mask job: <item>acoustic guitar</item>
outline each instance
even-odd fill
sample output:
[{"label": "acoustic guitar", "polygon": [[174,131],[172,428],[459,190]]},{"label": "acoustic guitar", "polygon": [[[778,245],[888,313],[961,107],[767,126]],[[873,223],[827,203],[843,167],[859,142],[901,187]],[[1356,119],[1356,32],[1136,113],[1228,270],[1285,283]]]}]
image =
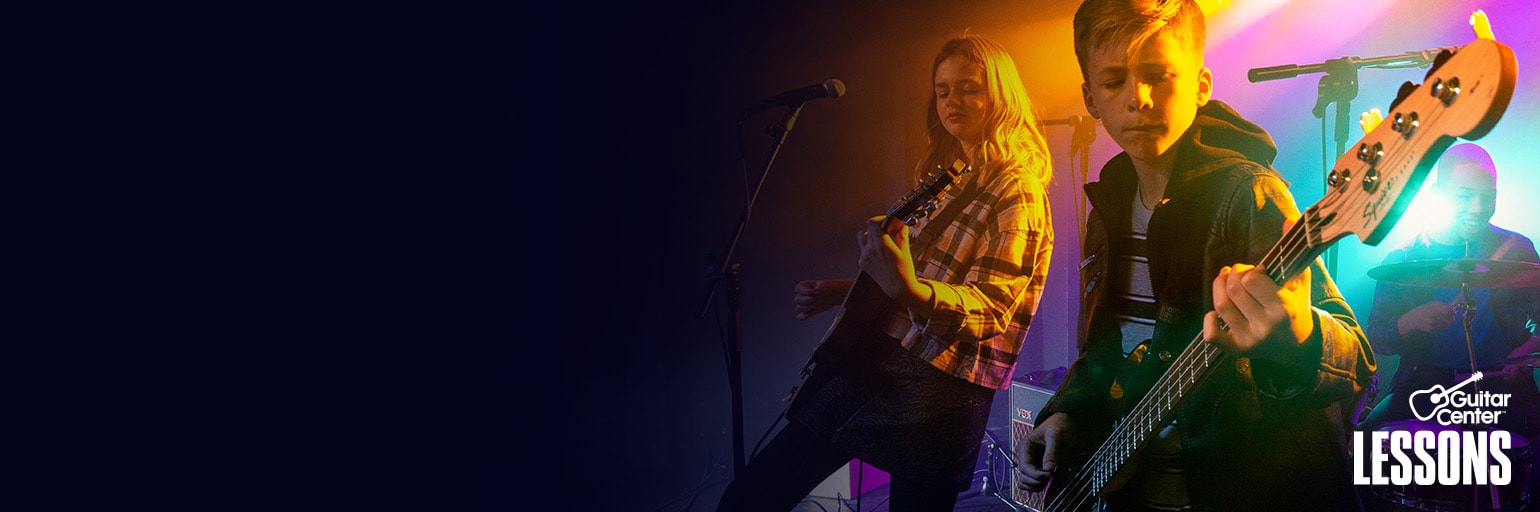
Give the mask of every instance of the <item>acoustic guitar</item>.
[{"label": "acoustic guitar", "polygon": [[[873,333],[881,333],[900,305],[885,293],[872,277],[862,270],[857,276],[838,309],[837,316],[815,349],[801,372],[802,384],[793,389],[790,407],[794,408],[800,405],[799,398],[811,395],[814,388],[823,381],[817,373],[818,369],[838,365],[874,352],[876,348],[867,346]],[[963,160],[957,160],[949,167],[939,166],[919,180],[918,185],[895,203],[885,214],[883,224],[888,227],[894,222],[901,222],[911,226],[935,212],[939,201],[947,191],[953,187],[959,178],[972,171]]]}]

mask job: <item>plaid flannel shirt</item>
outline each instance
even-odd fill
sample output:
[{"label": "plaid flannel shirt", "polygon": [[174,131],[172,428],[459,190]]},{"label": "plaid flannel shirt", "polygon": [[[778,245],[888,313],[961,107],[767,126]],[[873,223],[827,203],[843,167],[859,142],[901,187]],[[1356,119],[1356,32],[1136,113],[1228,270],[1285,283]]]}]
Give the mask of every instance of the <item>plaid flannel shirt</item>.
[{"label": "plaid flannel shirt", "polygon": [[[1020,173],[997,173],[985,184],[976,172],[965,177],[956,198],[969,196],[968,187],[982,187],[950,225],[945,227],[926,247],[911,245],[917,278],[934,289],[931,303],[936,313],[928,317],[911,316],[912,324],[902,340],[904,347],[920,355],[938,369],[973,383],[995,389],[1007,389],[1046,281],[1054,237],[1046,193],[1041,183]],[[911,242],[915,242],[927,224],[924,220],[911,230]]]}]

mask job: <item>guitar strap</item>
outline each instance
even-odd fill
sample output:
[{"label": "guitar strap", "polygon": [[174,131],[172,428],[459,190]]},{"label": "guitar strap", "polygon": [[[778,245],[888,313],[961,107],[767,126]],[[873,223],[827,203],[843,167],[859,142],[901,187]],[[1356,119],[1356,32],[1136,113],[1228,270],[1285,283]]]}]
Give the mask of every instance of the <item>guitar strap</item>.
[{"label": "guitar strap", "polygon": [[[961,191],[947,200],[936,215],[930,216],[918,232],[912,234],[910,242],[911,256],[915,262],[924,261],[934,247],[934,242],[978,196],[984,187],[971,178],[974,173],[966,169],[959,179]],[[906,310],[889,307],[878,330],[901,342],[905,339],[912,326],[912,322]]]},{"label": "guitar strap", "polygon": [[964,177],[965,182],[960,192],[949,200],[939,213],[929,219],[917,234],[912,239],[911,247],[916,261],[923,260],[932,248],[935,240],[956,218],[970,204],[982,193],[983,187],[977,179],[973,179],[974,172],[969,171]]}]

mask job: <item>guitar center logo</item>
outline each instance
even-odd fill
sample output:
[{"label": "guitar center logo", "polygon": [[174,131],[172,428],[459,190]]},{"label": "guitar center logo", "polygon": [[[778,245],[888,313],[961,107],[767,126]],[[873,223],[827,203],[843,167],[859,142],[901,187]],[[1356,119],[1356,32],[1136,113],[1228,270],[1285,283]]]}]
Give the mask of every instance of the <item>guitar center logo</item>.
[{"label": "guitar center logo", "polygon": [[1466,391],[1461,388],[1481,379],[1482,373],[1476,372],[1469,378],[1449,388],[1439,385],[1412,393],[1408,398],[1411,411],[1417,421],[1394,422],[1369,433],[1367,442],[1363,431],[1353,431],[1354,468],[1353,485],[1488,485],[1507,485],[1512,481],[1514,465],[1509,453],[1515,445],[1510,432],[1491,428],[1506,411],[1511,394]]},{"label": "guitar center logo", "polygon": [[1435,421],[1440,425],[1447,426],[1455,424],[1496,424],[1499,418],[1507,410],[1490,410],[1491,407],[1507,408],[1511,394],[1484,392],[1468,393],[1460,389],[1466,385],[1478,381],[1482,378],[1482,373],[1478,371],[1454,387],[1446,389],[1439,384],[1430,389],[1417,391],[1411,394],[1408,400],[1412,411],[1416,418],[1421,421]]}]

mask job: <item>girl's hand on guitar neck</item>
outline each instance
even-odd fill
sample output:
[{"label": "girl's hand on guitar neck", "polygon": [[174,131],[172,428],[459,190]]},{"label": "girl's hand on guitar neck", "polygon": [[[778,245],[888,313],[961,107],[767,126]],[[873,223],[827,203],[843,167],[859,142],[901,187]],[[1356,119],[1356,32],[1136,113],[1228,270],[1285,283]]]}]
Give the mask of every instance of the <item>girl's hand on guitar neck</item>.
[{"label": "girl's hand on guitar neck", "polygon": [[914,262],[910,251],[908,226],[901,222],[888,222],[885,216],[877,216],[868,220],[866,229],[859,233],[860,254],[859,267],[880,286],[887,296],[913,311],[923,311],[928,306],[934,292],[930,287],[922,283],[915,275]]},{"label": "girl's hand on guitar neck", "polygon": [[854,279],[836,279],[834,280],[807,280],[799,282],[795,287],[793,301],[797,319],[802,321],[842,303],[853,283]]}]

